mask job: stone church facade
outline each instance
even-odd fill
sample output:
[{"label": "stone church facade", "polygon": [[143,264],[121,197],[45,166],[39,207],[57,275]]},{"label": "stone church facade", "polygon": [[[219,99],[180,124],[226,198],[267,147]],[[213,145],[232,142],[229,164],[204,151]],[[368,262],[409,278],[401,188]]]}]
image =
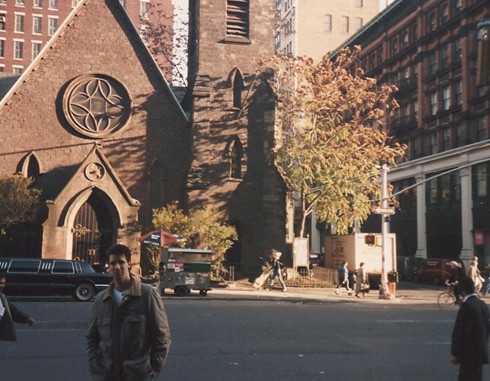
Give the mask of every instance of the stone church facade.
[{"label": "stone church facade", "polygon": [[119,2],[104,0],[83,0],[65,21],[53,38],[0,101],[0,127],[3,138],[0,142],[0,174],[20,173],[34,178],[36,184],[42,191],[42,204],[36,222],[13,234],[16,244],[0,242],[0,255],[40,256],[54,258],[79,258],[95,264],[103,263],[106,248],[116,242],[127,244],[134,252],[133,262],[139,263],[140,250],[138,238],[151,229],[151,210],[176,200],[189,211],[208,204],[224,211],[228,222],[237,227],[240,238],[227,255],[228,262],[245,271],[253,270],[258,264],[258,257],[267,255],[272,247],[288,252],[292,237],[291,210],[283,180],[275,168],[270,154],[275,138],[273,97],[255,73],[259,60],[271,56],[274,51],[272,35],[275,3],[271,0],[244,1],[206,0],[191,2],[190,91],[181,107]]}]

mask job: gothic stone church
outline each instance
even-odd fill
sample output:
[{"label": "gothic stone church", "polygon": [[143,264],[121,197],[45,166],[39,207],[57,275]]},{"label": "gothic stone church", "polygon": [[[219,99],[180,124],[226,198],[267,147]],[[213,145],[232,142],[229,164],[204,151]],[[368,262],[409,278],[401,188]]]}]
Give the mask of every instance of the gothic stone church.
[{"label": "gothic stone church", "polygon": [[270,92],[255,74],[259,60],[274,54],[273,36],[275,0],[203,0],[190,2],[189,89],[183,103],[179,103],[119,2],[114,0],[83,0],[73,11],[40,54],[19,78],[0,78],[0,174],[20,173],[34,178],[36,186],[42,190],[42,201],[36,222],[13,229],[0,240],[0,255],[37,256],[48,258],[79,258],[95,264],[104,262],[106,249],[116,242],[128,245],[134,252],[133,263],[139,263],[141,249],[138,239],[151,229],[152,209],[177,201],[188,211],[211,204],[226,213],[227,222],[237,227],[239,239],[227,254],[228,262],[245,272],[256,267],[260,256],[266,256],[272,247],[288,252],[292,238],[291,211],[284,182],[270,159],[270,151],[274,144],[274,102]]}]

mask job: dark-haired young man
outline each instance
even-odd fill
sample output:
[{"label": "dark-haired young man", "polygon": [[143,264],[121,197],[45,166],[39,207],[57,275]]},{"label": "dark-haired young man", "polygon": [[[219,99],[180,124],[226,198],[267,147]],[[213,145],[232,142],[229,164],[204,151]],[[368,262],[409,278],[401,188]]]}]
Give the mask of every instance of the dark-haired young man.
[{"label": "dark-haired young man", "polygon": [[99,381],[147,381],[153,378],[157,378],[166,361],[171,341],[166,311],[155,287],[141,283],[140,279],[130,273],[131,263],[131,252],[127,246],[118,244],[108,249],[108,270],[113,277],[113,281],[106,290],[97,295],[93,308],[89,329],[86,337],[90,371],[94,380]]}]

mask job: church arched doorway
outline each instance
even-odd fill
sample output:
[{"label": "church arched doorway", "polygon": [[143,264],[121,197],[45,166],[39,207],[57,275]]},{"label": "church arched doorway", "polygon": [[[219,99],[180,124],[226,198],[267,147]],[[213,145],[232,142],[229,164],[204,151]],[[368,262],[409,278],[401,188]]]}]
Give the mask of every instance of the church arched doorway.
[{"label": "church arched doorway", "polygon": [[113,244],[114,227],[110,211],[106,204],[97,193],[93,192],[84,204],[80,207],[75,218],[72,229],[73,235],[73,244],[72,257],[89,263],[98,269],[102,269],[106,261],[106,251]]}]

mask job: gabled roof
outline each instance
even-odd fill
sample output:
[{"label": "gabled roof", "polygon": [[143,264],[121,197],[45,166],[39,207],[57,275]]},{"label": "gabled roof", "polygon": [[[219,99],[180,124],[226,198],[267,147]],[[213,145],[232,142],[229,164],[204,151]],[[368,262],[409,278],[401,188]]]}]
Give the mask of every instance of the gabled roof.
[{"label": "gabled roof", "polygon": [[57,41],[63,34],[65,30],[71,23],[76,22],[76,18],[80,15],[82,8],[86,6],[90,6],[90,3],[98,1],[104,1],[109,8],[111,8],[118,13],[124,23],[124,27],[134,36],[136,42],[140,44],[141,51],[146,55],[151,65],[148,69],[155,71],[157,75],[161,80],[164,87],[177,107],[183,117],[188,121],[190,119],[183,109],[159,67],[135,27],[125,10],[119,1],[89,0],[82,0],[67,17],[41,51],[38,55],[26,69],[20,77],[16,77],[16,82],[11,79],[10,88],[7,87],[9,82],[5,82],[4,87],[4,92],[2,92],[1,76],[0,79],[0,109],[9,102],[12,96],[23,83],[28,80],[30,75],[41,63],[44,57],[48,55],[51,48],[56,45]]},{"label": "gabled roof", "polygon": [[93,187],[98,188],[106,191],[111,188],[117,189],[118,194],[119,193],[129,206],[139,207],[140,205],[139,201],[132,198],[129,192],[124,185],[111,165],[109,161],[102,151],[101,147],[95,144],[91,151],[82,162],[66,185],[56,197],[55,202],[64,197],[73,197],[74,189],[80,192],[80,187],[85,188],[87,187],[86,183],[91,183],[86,178],[88,177],[87,168],[90,163],[100,163],[104,180],[90,185]]}]

